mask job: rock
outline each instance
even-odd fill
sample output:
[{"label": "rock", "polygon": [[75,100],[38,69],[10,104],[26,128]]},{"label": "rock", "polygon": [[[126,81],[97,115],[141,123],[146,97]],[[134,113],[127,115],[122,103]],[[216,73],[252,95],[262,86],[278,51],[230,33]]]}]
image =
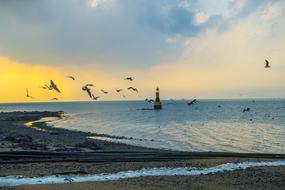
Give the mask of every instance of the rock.
[{"label": "rock", "polygon": [[62,148],[58,148],[53,151],[60,152],[77,152],[81,151],[81,149],[76,147],[60,147]]},{"label": "rock", "polygon": [[87,148],[95,150],[100,149],[100,148],[95,141],[91,140],[86,140],[85,142],[81,143],[75,145],[75,147],[83,148]]}]

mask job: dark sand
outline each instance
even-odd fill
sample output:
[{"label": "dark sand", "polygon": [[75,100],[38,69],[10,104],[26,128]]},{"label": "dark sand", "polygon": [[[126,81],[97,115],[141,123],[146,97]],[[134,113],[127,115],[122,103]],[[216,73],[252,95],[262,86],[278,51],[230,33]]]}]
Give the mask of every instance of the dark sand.
[{"label": "dark sand", "polygon": [[[86,137],[93,136],[105,136],[102,134],[95,134],[50,127],[43,122],[34,123],[27,127],[25,123],[39,119],[44,116],[62,117],[62,113],[46,112],[43,116],[41,112],[36,112],[37,116],[32,113],[27,112],[25,113],[10,113],[9,117],[0,113],[0,151],[41,151],[64,152],[68,153],[79,152],[117,151],[150,152],[154,151],[159,152],[162,150],[150,149],[146,148],[99,140],[89,139]],[[0,189],[41,189],[39,190],[60,189],[72,190],[79,189],[172,189],[285,189],[285,167],[261,167],[259,168],[249,168],[249,169],[202,176],[186,176],[164,177],[143,177],[131,179],[115,181],[79,183],[51,185],[38,185],[9,187],[0,187]],[[80,175],[106,173],[112,173],[121,171],[134,170],[145,168],[162,167],[209,167],[231,162],[258,161],[273,161],[278,159],[252,158],[224,157],[213,157],[206,159],[203,157],[189,159],[139,162],[106,162],[102,163],[90,162],[46,162],[32,163],[0,164],[0,176],[16,175],[31,176],[56,175]],[[110,138],[127,138],[125,137],[117,137],[107,136]]]}]

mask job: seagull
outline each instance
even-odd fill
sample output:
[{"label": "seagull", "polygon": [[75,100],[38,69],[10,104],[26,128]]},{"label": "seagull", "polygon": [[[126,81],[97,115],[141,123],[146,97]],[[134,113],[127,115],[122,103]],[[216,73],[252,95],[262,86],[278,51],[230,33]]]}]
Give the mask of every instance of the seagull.
[{"label": "seagull", "polygon": [[49,89],[48,88],[47,86],[39,86],[39,88],[45,89]]},{"label": "seagull", "polygon": [[34,97],[30,96],[27,88],[26,91],[26,97],[28,98],[30,98],[34,99]]},{"label": "seagull", "polygon": [[92,98],[92,95],[90,87],[89,89],[88,86],[87,87],[86,85],[82,87],[82,90],[87,92],[90,98]]},{"label": "seagull", "polygon": [[51,80],[50,81],[50,88],[53,89],[59,93],[60,93],[60,91],[55,83]]},{"label": "seagull", "polygon": [[108,94],[108,92],[103,90],[100,91],[104,93],[104,94]]},{"label": "seagull", "polygon": [[122,89],[115,89],[117,93],[118,91],[118,93],[122,91]]},{"label": "seagull", "polygon": [[268,68],[272,67],[269,65],[269,61],[265,59],[265,66],[263,67]]},{"label": "seagull", "polygon": [[129,87],[128,90],[132,90],[138,93],[138,92],[137,88],[131,87]]},{"label": "seagull", "polygon": [[153,103],[154,101],[155,100],[151,99],[146,98],[145,101],[149,103]]},{"label": "seagull", "polygon": [[75,80],[75,77],[71,76],[66,76],[66,78],[71,78],[69,79]]},{"label": "seagull", "polygon": [[46,89],[52,90],[52,88],[46,84],[45,85]]},{"label": "seagull", "polygon": [[92,95],[92,99],[95,100],[96,100],[101,97],[99,96],[95,97],[93,93]]},{"label": "seagull", "polygon": [[92,87],[95,85],[93,84],[87,84],[84,86],[89,87],[93,86]]},{"label": "seagull", "polygon": [[53,98],[50,100],[60,100],[57,98]]},{"label": "seagull", "polygon": [[190,106],[197,102],[197,99],[195,99],[190,102],[186,104],[189,106]]},{"label": "seagull", "polygon": [[245,112],[250,112],[251,109],[247,107],[248,108],[244,108],[243,110],[243,114]]},{"label": "seagull", "polygon": [[126,80],[133,81],[133,78],[131,77],[127,77],[123,80]]}]

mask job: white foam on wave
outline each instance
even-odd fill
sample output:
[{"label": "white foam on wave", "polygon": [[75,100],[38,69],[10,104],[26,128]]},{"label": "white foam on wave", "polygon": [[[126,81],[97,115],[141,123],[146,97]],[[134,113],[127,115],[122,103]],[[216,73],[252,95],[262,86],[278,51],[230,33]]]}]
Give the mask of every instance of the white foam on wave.
[{"label": "white foam on wave", "polygon": [[117,180],[131,178],[143,177],[152,176],[193,176],[211,174],[215,174],[215,173],[231,171],[249,168],[250,167],[266,167],[285,166],[285,161],[281,161],[265,162],[251,162],[233,163],[229,163],[207,168],[180,167],[176,168],[155,168],[136,170],[124,171],[116,173],[110,174],[103,174],[85,175],[81,176],[77,175],[65,175],[57,176],[57,175],[38,177],[32,177],[12,176],[0,177],[0,186],[12,186],[25,185],[48,184],[58,184],[74,182],[109,181],[113,180]]}]

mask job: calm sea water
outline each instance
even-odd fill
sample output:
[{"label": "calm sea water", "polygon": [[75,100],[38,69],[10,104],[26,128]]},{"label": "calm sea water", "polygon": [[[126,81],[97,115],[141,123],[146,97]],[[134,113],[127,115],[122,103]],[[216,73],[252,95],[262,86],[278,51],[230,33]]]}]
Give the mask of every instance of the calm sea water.
[{"label": "calm sea water", "polygon": [[[136,110],[142,108],[152,107],[152,105],[142,101],[125,101],[95,102],[36,103],[20,104],[0,104],[0,111],[16,111],[23,110],[27,111],[40,110],[56,111],[61,110],[66,112],[69,115],[63,119],[51,121],[55,127],[58,127],[100,133],[118,136],[133,137],[129,140],[120,140],[120,142],[136,145],[159,148],[189,151],[224,151],[249,152],[285,153],[285,100],[236,100],[232,101],[228,100],[201,100],[193,106],[188,106],[185,101],[163,101],[163,110],[157,111]],[[251,107],[251,112],[242,113],[244,107]]]}]

